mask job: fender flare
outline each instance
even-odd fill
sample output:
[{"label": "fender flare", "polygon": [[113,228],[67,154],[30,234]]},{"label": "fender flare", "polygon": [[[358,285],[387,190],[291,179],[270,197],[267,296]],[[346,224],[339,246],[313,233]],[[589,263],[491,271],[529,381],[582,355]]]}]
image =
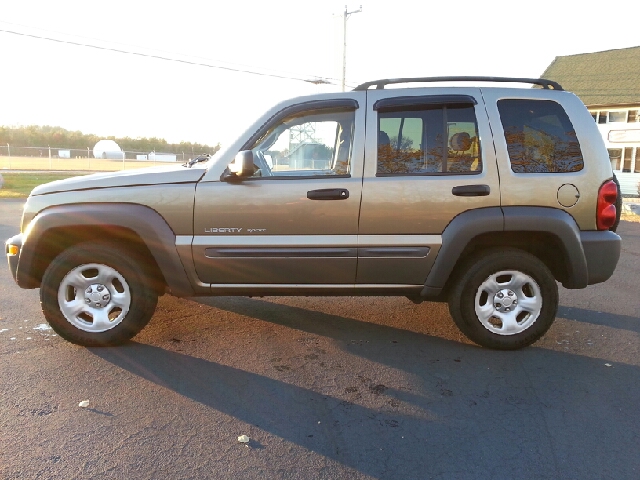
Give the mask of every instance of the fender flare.
[{"label": "fender flare", "polygon": [[559,209],[546,207],[503,207],[505,218],[505,231],[531,231],[548,233],[556,237],[563,249],[563,255],[566,260],[567,272],[567,280],[562,284],[566,288],[574,289],[585,288],[589,283],[589,270],[579,228],[573,217],[565,211]]},{"label": "fender flare", "polygon": [[427,277],[421,296],[431,298],[439,296],[467,245],[478,235],[495,232],[497,234],[504,232],[543,232],[551,234],[559,240],[568,269],[567,279],[563,286],[570,288],[583,288],[588,285],[589,275],[586,259],[581,240],[580,231],[573,217],[563,210],[545,207],[508,206],[510,207],[491,207],[466,211],[455,217],[442,233],[442,244],[435,261]]},{"label": "fender flare", "polygon": [[75,227],[80,228],[94,226],[114,226],[129,229],[138,235],[144,242],[157,264],[171,292],[180,296],[193,296],[193,290],[176,248],[176,235],[161,215],[156,211],[144,205],[124,203],[90,203],[53,206],[38,213],[27,227],[23,240],[17,271],[16,282],[23,288],[36,288],[40,285],[33,275],[37,260],[39,239],[43,237],[49,229],[64,227]]}]

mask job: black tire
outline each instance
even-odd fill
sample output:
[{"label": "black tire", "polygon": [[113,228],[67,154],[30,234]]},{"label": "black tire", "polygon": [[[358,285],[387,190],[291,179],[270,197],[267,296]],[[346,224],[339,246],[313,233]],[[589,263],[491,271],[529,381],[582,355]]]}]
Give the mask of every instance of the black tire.
[{"label": "black tire", "polygon": [[158,296],[147,279],[139,263],[107,243],[97,242],[88,242],[74,246],[58,255],[50,264],[43,277],[40,292],[41,306],[46,319],[56,333],[70,342],[85,346],[111,346],[121,344],[132,338],[146,326],[155,311]]},{"label": "black tire", "polygon": [[508,248],[488,250],[482,253],[481,257],[466,262],[459,270],[449,294],[449,311],[459,329],[472,341],[484,347],[502,350],[515,350],[532,344],[544,335],[555,319],[558,306],[558,287],[550,270],[536,257],[519,249]]}]

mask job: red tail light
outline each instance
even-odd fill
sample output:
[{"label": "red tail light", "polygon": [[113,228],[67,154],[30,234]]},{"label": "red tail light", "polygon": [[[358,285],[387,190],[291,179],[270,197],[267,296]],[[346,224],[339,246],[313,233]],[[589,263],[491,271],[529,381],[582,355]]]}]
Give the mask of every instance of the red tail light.
[{"label": "red tail light", "polygon": [[614,225],[617,216],[616,207],[615,205],[618,193],[616,184],[611,180],[604,183],[600,188],[598,194],[596,218],[597,226],[598,230],[607,230]]}]

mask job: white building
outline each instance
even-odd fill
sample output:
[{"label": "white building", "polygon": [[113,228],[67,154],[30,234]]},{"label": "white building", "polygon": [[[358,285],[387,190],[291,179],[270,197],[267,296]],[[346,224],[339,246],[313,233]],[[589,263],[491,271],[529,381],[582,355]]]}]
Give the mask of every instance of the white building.
[{"label": "white building", "polygon": [[97,142],[93,149],[94,158],[109,159],[118,159],[122,160],[124,157],[124,153],[121,149],[119,145],[113,140],[104,139]]},{"label": "white building", "polygon": [[557,57],[541,76],[556,81],[565,89],[578,95],[588,108],[597,124],[607,147],[613,168],[621,184],[623,195],[637,195],[640,178],[640,46],[623,49]]},{"label": "white building", "polygon": [[[603,137],[609,153],[613,168],[621,179],[627,177],[624,173],[640,174],[640,104],[627,107],[616,105],[593,107],[589,109]],[[635,179],[636,175],[630,176]]]}]

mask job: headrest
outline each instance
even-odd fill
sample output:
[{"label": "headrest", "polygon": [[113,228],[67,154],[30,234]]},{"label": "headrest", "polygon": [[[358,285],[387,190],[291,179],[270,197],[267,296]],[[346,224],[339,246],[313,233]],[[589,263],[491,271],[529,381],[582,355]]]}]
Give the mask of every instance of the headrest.
[{"label": "headrest", "polygon": [[450,143],[452,150],[460,152],[469,150],[471,146],[471,139],[470,135],[466,132],[455,133],[451,138]]}]

